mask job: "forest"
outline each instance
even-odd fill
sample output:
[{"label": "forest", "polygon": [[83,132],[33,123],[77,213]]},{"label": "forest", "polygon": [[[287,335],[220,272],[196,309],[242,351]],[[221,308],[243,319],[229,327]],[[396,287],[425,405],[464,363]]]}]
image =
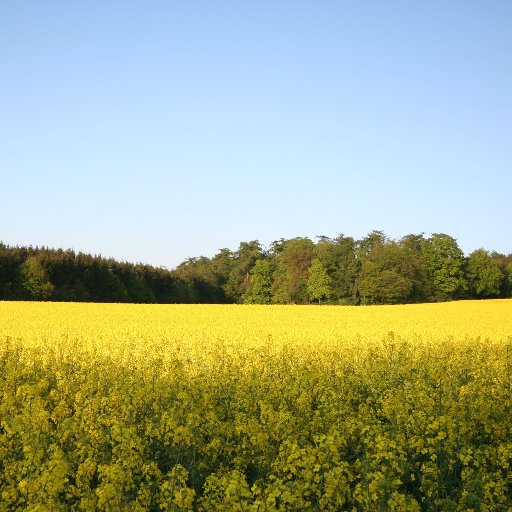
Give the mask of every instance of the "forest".
[{"label": "forest", "polygon": [[321,236],[314,241],[306,237],[278,240],[265,247],[258,241],[241,242],[237,250],[221,249],[212,257],[189,258],[172,270],[139,263],[135,264],[69,250],[34,247],[10,246],[0,242],[0,300],[76,301],[81,302],[301,304],[337,304],[356,305],[430,302],[465,299],[503,298],[512,296],[512,254],[505,255],[480,248],[466,256],[452,236],[437,232],[427,238],[422,234],[409,234],[397,240],[389,238],[381,231],[373,231],[360,240],[342,235],[332,238]]}]

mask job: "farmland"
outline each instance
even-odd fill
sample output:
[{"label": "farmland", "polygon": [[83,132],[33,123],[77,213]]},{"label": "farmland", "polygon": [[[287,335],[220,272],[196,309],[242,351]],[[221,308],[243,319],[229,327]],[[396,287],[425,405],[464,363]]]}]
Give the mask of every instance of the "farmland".
[{"label": "farmland", "polygon": [[139,305],[20,302],[0,302],[0,511],[115,510],[241,510],[246,511],[349,510],[363,511],[468,510],[508,511],[512,506],[512,299],[384,306]]}]

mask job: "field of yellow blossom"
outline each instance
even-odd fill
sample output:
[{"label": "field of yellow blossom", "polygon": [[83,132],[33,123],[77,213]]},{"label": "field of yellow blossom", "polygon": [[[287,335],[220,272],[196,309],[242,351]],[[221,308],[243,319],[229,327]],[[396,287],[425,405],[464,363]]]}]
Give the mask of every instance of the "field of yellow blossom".
[{"label": "field of yellow blossom", "polygon": [[512,299],[395,306],[358,306],[140,305],[15,302],[0,303],[0,511],[308,511],[512,511]]}]

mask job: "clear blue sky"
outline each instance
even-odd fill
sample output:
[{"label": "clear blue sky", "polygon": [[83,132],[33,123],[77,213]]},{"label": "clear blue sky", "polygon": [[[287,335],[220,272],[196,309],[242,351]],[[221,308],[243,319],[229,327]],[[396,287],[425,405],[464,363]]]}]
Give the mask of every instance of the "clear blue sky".
[{"label": "clear blue sky", "polygon": [[410,233],[445,232],[455,237],[466,254],[478,247],[512,253],[512,1],[268,1],[23,1],[7,0],[0,3],[0,240],[11,245],[48,245],[172,267],[190,256],[212,255],[221,247],[236,249],[240,241],[259,239],[264,245],[282,237],[346,234],[358,238],[377,228],[394,239]]}]

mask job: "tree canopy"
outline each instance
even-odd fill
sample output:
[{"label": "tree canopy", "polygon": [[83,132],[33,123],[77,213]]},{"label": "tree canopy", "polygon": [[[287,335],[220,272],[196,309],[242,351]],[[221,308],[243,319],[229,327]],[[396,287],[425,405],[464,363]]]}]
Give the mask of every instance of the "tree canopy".
[{"label": "tree canopy", "polygon": [[442,233],[433,233],[428,239],[422,234],[409,234],[398,240],[389,239],[382,231],[373,231],[359,241],[342,234],[333,239],[322,235],[316,241],[303,237],[273,241],[267,249],[258,241],[241,242],[237,250],[221,249],[211,258],[204,256],[188,259],[172,270],[141,264],[134,264],[68,250],[31,247],[11,247],[0,242],[0,300],[32,300],[161,303],[228,303],[287,304],[325,303],[334,304],[389,304],[475,298],[512,297],[512,254],[505,255],[479,248],[466,257],[452,236]]}]

